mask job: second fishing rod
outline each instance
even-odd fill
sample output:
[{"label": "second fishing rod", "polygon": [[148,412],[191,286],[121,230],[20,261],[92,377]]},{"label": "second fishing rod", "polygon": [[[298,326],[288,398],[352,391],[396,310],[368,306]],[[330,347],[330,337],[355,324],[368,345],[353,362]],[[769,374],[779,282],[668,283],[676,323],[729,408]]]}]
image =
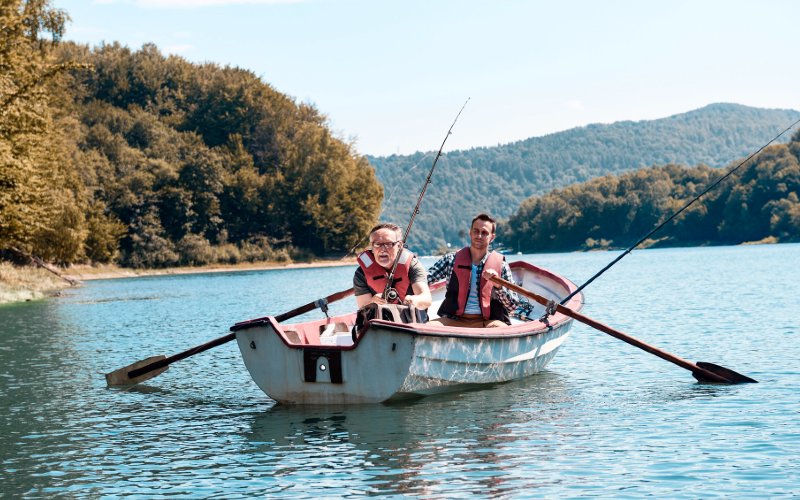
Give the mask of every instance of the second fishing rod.
[{"label": "second fishing rod", "polygon": [[420,210],[420,206],[428,186],[431,182],[434,171],[439,159],[442,154],[444,146],[447,140],[452,133],[453,128],[470,99],[468,98],[459,111],[447,132],[437,153],[418,198],[418,200],[413,210],[408,224],[403,235],[401,242],[401,250],[398,251],[389,274],[386,281],[386,285],[383,294],[383,298],[391,303],[398,301],[398,292],[393,288],[395,274],[402,254],[402,248],[405,248],[407,240],[415,219]]},{"label": "second fishing rod", "polygon": [[610,268],[670,222],[722,182],[733,174],[749,161],[756,157],[765,149],[782,136],[800,123],[800,119],[798,119],[754,152],[725,174],[709,185],[705,189],[660,223],[614,259],[608,264],[576,289],[560,301],[561,306],[565,304],[574,296],[579,293],[596,279]]}]

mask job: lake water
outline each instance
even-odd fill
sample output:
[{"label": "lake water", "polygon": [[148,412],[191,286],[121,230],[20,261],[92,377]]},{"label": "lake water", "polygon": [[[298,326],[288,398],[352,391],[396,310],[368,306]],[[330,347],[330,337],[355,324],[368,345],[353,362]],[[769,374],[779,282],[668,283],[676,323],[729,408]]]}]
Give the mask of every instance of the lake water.
[{"label": "lake water", "polygon": [[[797,498],[800,493],[800,244],[634,251],[586,289],[586,315],[686,359],[715,362],[756,379],[761,383],[727,386],[697,384],[688,371],[576,322],[565,345],[545,372],[525,380],[476,391],[426,398],[411,403],[349,407],[278,407],[251,382],[234,341],[177,363],[163,374],[129,390],[107,389],[103,374],[150,355],[172,354],[223,335],[234,322],[267,314],[277,314],[350,286],[352,267],[154,277],[90,282],[57,298],[0,307],[0,497],[175,497],[179,498],[420,496],[427,498],[487,497],[608,498]],[[600,252],[519,256],[582,283],[619,254]],[[333,305],[339,313],[354,307],[350,299]]]}]

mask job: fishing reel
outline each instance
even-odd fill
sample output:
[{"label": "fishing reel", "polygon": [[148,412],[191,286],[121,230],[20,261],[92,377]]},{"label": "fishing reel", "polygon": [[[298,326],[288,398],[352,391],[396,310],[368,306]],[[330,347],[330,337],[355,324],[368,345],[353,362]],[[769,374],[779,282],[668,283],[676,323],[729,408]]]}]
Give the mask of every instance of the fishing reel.
[{"label": "fishing reel", "polygon": [[385,300],[390,303],[395,303],[399,300],[399,295],[396,289],[394,288],[389,288],[385,293]]}]

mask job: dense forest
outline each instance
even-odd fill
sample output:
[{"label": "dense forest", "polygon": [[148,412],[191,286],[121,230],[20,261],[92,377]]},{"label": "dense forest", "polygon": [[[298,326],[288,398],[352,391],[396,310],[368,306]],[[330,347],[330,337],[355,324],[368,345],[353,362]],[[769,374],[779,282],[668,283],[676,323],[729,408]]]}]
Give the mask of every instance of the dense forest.
[{"label": "dense forest", "polygon": [[[280,93],[247,70],[210,64],[193,64],[177,56],[165,56],[152,44],[135,51],[115,43],[93,48],[61,41],[69,16],[46,0],[13,0],[0,3],[0,258],[27,253],[55,263],[116,263],[134,268],[295,259],[345,254],[364,241],[368,229],[380,219],[406,225],[433,159],[433,153],[367,158],[330,132],[326,117],[313,107]],[[502,146],[443,154],[415,224],[408,246],[422,254],[464,243],[469,221],[478,210],[511,220],[501,226],[501,240],[510,248],[534,251],[626,246],[717,175],[721,166],[756,149],[800,116],[797,111],[756,109],[732,104],[718,104],[660,120],[587,126]],[[664,231],[662,244],[735,243],[769,238],[794,242],[798,235],[797,134],[791,144],[775,146]],[[686,168],[673,164],[708,165]]]},{"label": "dense forest", "polygon": [[377,220],[383,192],[368,161],[350,145],[331,135],[326,118],[311,106],[298,103],[270,87],[249,71],[212,64],[194,65],[178,57],[164,57],[153,44],[136,51],[114,44],[94,48],[60,42],[68,15],[45,0],[3,2],[0,17],[0,175],[0,250],[14,249],[60,263],[91,262],[116,262],[137,268],[291,258],[347,253]]},{"label": "dense forest", "polygon": [[[609,175],[526,200],[501,230],[498,239],[509,248],[526,252],[564,251],[601,248],[628,248],[695,198],[727,172],[701,165],[691,168],[674,165],[642,169],[619,175]],[[800,242],[800,132],[796,132],[790,143],[771,146],[736,170],[727,178],[644,242],[644,246],[679,246],[757,242]],[[727,167],[731,169],[739,166],[740,162]]]},{"label": "dense forest", "polygon": [[[591,125],[500,146],[445,153],[440,159],[409,241],[411,248],[423,253],[432,252],[447,243],[462,245],[471,217],[480,210],[502,218],[510,217],[526,198],[609,174],[618,174],[656,165],[677,164],[692,165],[703,164],[720,167],[738,158],[743,158],[763,145],[800,116],[799,111],[758,109],[734,104],[713,104],[697,110],[657,120],[619,122],[608,125]],[[369,157],[386,192],[383,218],[404,223],[408,220],[436,153],[418,153],[407,156]]]}]

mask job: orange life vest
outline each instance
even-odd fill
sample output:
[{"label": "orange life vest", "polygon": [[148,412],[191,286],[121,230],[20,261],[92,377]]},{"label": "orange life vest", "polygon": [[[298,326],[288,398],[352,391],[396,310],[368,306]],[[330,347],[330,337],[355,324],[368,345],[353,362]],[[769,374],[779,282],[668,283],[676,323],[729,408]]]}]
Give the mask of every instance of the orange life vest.
[{"label": "orange life vest", "polygon": [[[383,293],[386,287],[389,271],[378,264],[371,250],[367,250],[358,255],[358,263],[365,275],[368,288],[375,294],[379,295]],[[410,282],[409,273],[411,262],[414,256],[409,250],[403,249],[401,253],[393,279],[392,288],[396,289],[401,304],[406,296],[413,293]]]},{"label": "orange life vest", "polygon": [[[445,298],[439,310],[439,315],[450,315],[459,316],[463,315],[468,299],[471,283],[472,259],[469,246],[456,252],[453,270],[448,284]],[[493,283],[480,276],[478,281],[479,293],[479,301],[482,317],[487,320],[492,319],[498,319],[508,323],[507,314],[501,304],[492,304]],[[503,256],[497,252],[493,251],[488,254],[483,269],[494,269],[500,277],[502,272]]]}]

